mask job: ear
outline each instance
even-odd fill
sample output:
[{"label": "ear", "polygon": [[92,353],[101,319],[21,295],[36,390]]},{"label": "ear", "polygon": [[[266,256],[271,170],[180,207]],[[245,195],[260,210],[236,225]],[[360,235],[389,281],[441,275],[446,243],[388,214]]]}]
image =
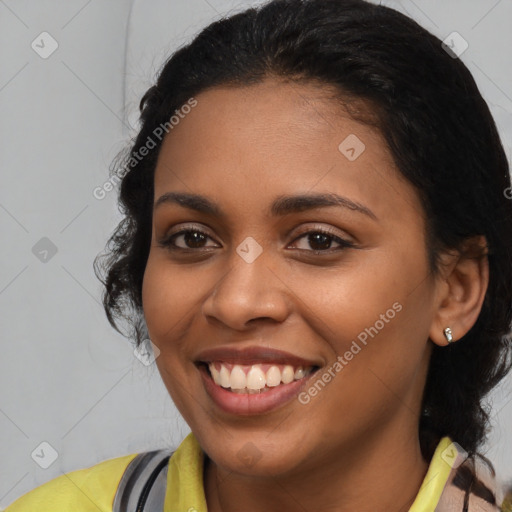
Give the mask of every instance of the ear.
[{"label": "ear", "polygon": [[454,342],[463,337],[475,324],[480,313],[487,289],[489,280],[489,269],[487,253],[487,244],[484,236],[469,238],[461,252],[443,254],[441,258],[442,262],[437,283],[437,297],[434,314],[429,335],[431,340],[441,346],[449,344],[444,334],[444,329],[450,327]]}]

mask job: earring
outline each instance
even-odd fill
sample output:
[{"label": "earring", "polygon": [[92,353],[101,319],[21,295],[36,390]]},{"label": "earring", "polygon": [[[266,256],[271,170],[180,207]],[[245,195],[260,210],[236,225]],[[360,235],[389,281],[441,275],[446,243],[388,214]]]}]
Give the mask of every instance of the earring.
[{"label": "earring", "polygon": [[453,338],[452,332],[450,327],[448,327],[444,329],[444,335],[447,340],[448,344],[452,343],[454,341]]}]

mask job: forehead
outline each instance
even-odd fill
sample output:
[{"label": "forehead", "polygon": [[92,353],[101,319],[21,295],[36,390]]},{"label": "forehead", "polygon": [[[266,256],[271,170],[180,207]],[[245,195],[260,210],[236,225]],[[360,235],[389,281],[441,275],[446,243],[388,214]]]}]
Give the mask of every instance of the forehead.
[{"label": "forehead", "polygon": [[165,138],[158,159],[155,175],[155,198],[171,189],[203,194],[234,206],[268,203],[277,195],[294,193],[335,191],[349,196],[356,201],[368,203],[370,208],[378,214],[396,216],[398,203],[419,214],[419,202],[415,190],[398,172],[382,134],[375,128],[353,119],[334,98],[334,90],[314,84],[300,84],[268,79],[261,83],[242,87],[215,87],[196,96],[197,105],[187,113]]}]

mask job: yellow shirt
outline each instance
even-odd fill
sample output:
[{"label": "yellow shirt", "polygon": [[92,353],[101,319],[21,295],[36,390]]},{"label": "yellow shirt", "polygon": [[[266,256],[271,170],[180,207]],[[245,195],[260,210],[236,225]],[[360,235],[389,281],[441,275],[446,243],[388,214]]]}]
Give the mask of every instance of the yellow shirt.
[{"label": "yellow shirt", "polygon": [[[64,474],[30,491],[7,507],[6,512],[112,512],[113,501],[121,476],[137,453],[104,461],[91,467]],[[164,507],[164,512],[207,512],[206,502],[203,486],[203,466],[204,456],[199,443],[191,432],[182,442],[169,461],[167,476],[167,489]],[[442,456],[450,448],[451,438],[445,437],[438,444],[419,492],[409,512],[434,512],[450,474],[451,467]]]}]

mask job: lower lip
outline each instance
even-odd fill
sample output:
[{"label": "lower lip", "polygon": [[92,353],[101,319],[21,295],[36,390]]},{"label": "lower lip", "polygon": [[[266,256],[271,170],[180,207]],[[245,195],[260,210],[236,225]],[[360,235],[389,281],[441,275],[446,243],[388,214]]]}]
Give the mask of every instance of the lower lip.
[{"label": "lower lip", "polygon": [[287,403],[297,396],[308,380],[315,372],[313,372],[299,380],[296,380],[288,384],[281,384],[268,391],[260,393],[248,394],[235,393],[223,388],[215,383],[204,365],[200,365],[198,369],[200,373],[205,387],[208,394],[216,405],[225,412],[232,414],[248,416],[265,413],[278,408]]}]

